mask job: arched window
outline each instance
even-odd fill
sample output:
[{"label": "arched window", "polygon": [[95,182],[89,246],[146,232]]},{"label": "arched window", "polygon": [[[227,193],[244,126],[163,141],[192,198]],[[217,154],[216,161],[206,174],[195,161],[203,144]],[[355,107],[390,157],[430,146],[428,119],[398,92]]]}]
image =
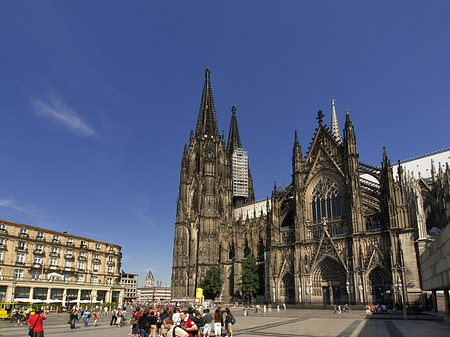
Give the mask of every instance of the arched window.
[{"label": "arched window", "polygon": [[317,182],[312,191],[312,211],[313,223],[320,222],[322,218],[331,219],[337,218],[341,217],[341,197],[337,183],[333,179],[329,177],[324,176]]}]

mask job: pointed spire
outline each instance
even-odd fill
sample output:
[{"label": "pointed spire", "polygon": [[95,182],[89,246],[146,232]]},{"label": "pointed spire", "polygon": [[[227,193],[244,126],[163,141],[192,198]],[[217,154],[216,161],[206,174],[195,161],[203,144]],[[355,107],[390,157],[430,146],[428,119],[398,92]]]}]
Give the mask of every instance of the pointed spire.
[{"label": "pointed spire", "polygon": [[297,130],[295,130],[295,137],[293,153],[293,168],[294,172],[295,172],[299,171],[301,166],[303,162],[303,157],[300,144],[299,145]]},{"label": "pointed spire", "polygon": [[202,138],[206,136],[211,136],[216,139],[218,138],[218,130],[216,117],[213,98],[210,77],[210,71],[208,67],[205,72],[205,79],[202,97],[195,135]]},{"label": "pointed spire", "polygon": [[332,109],[332,114],[331,129],[331,133],[332,135],[338,143],[339,144],[343,143],[342,142],[338,124],[335,106],[335,100],[333,96],[331,101]]},{"label": "pointed spire", "polygon": [[236,108],[234,104],[232,107],[232,115],[229,132],[228,140],[227,151],[230,156],[233,154],[234,150],[238,148],[242,148],[237,122],[236,113]]}]

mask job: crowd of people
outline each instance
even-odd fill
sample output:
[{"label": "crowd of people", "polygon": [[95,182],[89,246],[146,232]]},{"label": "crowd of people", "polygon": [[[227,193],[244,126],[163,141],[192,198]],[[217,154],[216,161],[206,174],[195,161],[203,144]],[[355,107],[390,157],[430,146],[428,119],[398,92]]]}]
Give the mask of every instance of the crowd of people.
[{"label": "crowd of people", "polygon": [[232,325],[236,322],[229,308],[216,307],[213,314],[210,309],[206,308],[202,312],[193,308],[182,310],[178,307],[173,308],[169,307],[158,308],[150,307],[137,307],[132,314],[130,321],[131,329],[129,334],[133,337],[199,337],[222,336],[222,330],[226,331],[226,336],[233,337],[233,332]]}]

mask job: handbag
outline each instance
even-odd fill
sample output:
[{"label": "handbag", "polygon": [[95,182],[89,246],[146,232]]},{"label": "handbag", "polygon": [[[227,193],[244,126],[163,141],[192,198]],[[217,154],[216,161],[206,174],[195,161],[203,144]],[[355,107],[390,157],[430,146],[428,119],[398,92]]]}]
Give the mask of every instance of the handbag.
[{"label": "handbag", "polygon": [[34,334],[34,329],[39,319],[40,315],[38,315],[38,317],[35,322],[33,328],[30,328],[28,334],[30,337],[32,337]]},{"label": "handbag", "polygon": [[72,323],[72,320],[69,319],[67,323],[70,324]]}]

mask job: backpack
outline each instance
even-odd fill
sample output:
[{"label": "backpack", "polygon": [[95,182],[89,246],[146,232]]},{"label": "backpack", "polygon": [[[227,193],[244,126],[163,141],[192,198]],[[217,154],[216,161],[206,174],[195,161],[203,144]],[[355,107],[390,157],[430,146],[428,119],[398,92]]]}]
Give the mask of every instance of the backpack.
[{"label": "backpack", "polygon": [[137,323],[137,321],[136,316],[132,316],[130,320],[130,325],[136,325]]},{"label": "backpack", "polygon": [[236,322],[236,321],[233,315],[231,315],[231,323],[233,326]]}]

